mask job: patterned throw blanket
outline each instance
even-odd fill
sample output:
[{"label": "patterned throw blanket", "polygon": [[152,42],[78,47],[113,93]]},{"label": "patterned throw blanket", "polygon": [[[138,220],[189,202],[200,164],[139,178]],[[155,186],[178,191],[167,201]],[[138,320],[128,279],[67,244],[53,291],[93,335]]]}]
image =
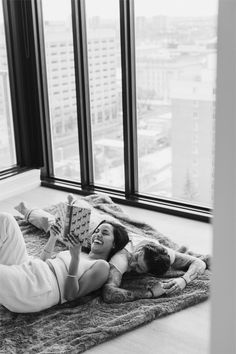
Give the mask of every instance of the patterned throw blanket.
[{"label": "patterned throw blanket", "polygon": [[[56,306],[40,313],[28,314],[13,314],[0,305],[0,354],[23,353],[71,353],[81,353],[94,346],[155,319],[178,311],[206,300],[209,296],[210,270],[206,271],[203,275],[189,284],[182,292],[156,299],[147,299],[121,304],[107,304],[102,301],[99,291],[76,301]],[[128,228],[129,234],[140,239],[147,238],[151,239],[156,238],[163,244],[176,250],[187,252],[184,247],[180,248],[167,237],[163,235],[145,223],[133,219],[123,212],[121,208],[112,202],[109,197],[102,195],[92,195],[78,200],[90,206],[94,219],[114,218]],[[39,255],[47,240],[47,235],[19,217],[16,217],[24,236],[29,254]],[[156,277],[148,276],[133,276],[129,275],[124,277],[122,286],[127,289],[142,288],[157,281]],[[182,272],[170,271],[164,277],[176,277],[182,275]],[[56,206],[52,206],[44,209],[55,215]],[[64,249],[63,243],[57,242],[56,251]],[[205,256],[205,260],[209,266],[209,257]]]}]

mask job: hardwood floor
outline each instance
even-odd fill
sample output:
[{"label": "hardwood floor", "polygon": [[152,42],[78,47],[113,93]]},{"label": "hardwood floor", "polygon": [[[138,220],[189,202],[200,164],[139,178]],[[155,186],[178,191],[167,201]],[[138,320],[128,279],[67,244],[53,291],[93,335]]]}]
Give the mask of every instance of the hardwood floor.
[{"label": "hardwood floor", "polygon": [[[210,313],[210,300],[203,303],[171,315],[154,321],[148,324],[89,350],[87,353],[92,354],[106,353],[121,354],[147,354],[151,353],[166,354],[205,354],[209,353]],[[122,205],[122,209],[126,212],[147,222],[179,244],[184,244],[194,251],[204,253],[211,253],[212,249],[212,228],[210,224],[190,220],[135,208]],[[16,204],[23,200],[32,206],[43,207],[66,199],[65,198],[68,193],[40,187],[36,187],[21,194],[18,194],[7,199],[0,201],[0,211],[6,211],[19,216],[18,212],[13,208]]]}]

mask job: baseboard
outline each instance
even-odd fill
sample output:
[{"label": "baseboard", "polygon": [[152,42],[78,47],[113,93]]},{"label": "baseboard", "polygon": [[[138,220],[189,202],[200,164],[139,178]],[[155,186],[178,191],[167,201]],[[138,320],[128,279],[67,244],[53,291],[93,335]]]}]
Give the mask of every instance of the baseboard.
[{"label": "baseboard", "polygon": [[35,169],[33,170],[27,171],[2,180],[0,182],[0,199],[1,201],[17,195],[25,192],[33,188],[40,186],[40,171],[39,169]]}]

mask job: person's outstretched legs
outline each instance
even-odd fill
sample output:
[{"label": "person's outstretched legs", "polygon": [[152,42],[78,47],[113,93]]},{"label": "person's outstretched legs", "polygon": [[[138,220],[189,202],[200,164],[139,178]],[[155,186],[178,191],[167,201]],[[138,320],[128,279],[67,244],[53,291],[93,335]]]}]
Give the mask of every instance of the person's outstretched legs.
[{"label": "person's outstretched legs", "polygon": [[0,213],[0,305],[4,306],[11,311],[20,313],[40,311],[55,305],[59,302],[59,291],[56,278],[46,263],[39,259],[28,256],[23,236],[19,227],[15,219],[11,214],[5,213]]},{"label": "person's outstretched legs", "polygon": [[26,248],[25,242],[18,224],[15,219],[11,214],[7,213],[0,213],[0,264],[9,265],[14,265],[21,264],[27,260],[28,260],[28,254]]},{"label": "person's outstretched legs", "polygon": [[[14,208],[24,216],[26,221],[27,221],[39,229],[43,230],[47,233],[50,229],[50,228],[55,222],[56,216],[51,214],[44,210],[39,208],[35,208],[29,207],[25,201],[22,201]],[[75,204],[76,203],[76,199],[73,194],[68,194],[67,199],[67,203],[71,205]]]},{"label": "person's outstretched legs", "polygon": [[47,233],[50,229],[51,225],[55,223],[55,216],[47,212],[42,209],[36,208],[31,208],[27,206],[26,202],[22,201],[14,208],[18,211],[24,216],[27,221],[39,229],[43,230]]}]

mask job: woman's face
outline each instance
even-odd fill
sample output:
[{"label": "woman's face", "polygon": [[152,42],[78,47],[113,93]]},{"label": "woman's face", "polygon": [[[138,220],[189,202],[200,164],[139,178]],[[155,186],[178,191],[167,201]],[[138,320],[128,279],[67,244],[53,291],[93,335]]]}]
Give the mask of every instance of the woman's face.
[{"label": "woman's face", "polygon": [[107,223],[102,223],[97,227],[92,236],[91,241],[91,251],[94,253],[105,253],[109,254],[113,247],[114,243],[114,234],[113,227],[111,224]]}]

